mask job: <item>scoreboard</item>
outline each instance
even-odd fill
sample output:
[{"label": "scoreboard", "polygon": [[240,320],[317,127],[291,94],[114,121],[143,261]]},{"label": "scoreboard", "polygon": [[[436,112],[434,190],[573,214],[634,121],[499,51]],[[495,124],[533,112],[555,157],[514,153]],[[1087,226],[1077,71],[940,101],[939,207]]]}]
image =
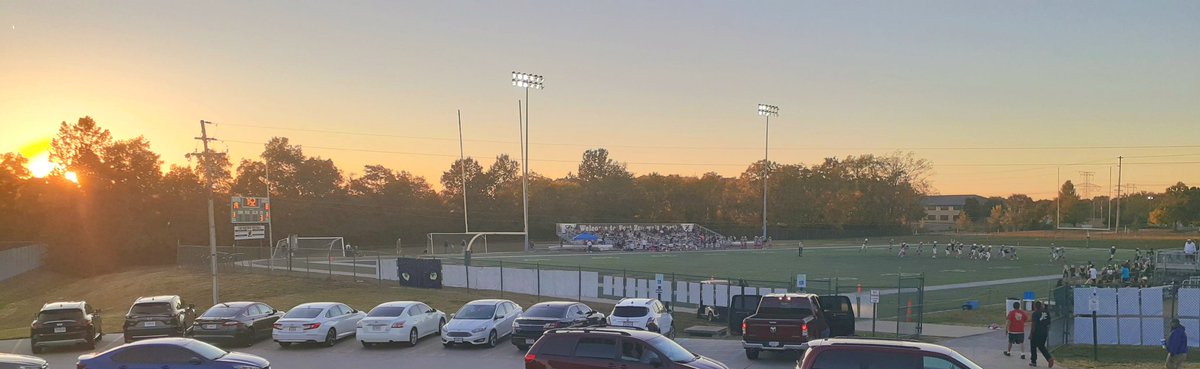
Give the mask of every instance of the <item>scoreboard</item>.
[{"label": "scoreboard", "polygon": [[271,220],[269,199],[264,197],[245,197],[235,196],[231,198],[231,223],[237,224],[254,223],[267,223]]}]

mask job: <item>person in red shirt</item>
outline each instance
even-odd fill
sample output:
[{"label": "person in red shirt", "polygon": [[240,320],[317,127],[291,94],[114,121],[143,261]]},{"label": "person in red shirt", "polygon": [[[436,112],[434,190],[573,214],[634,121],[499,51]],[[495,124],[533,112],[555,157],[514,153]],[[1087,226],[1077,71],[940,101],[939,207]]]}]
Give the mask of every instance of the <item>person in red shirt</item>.
[{"label": "person in red shirt", "polygon": [[1013,302],[1012,306],[1012,310],[1008,313],[1007,318],[1006,331],[1008,335],[1008,344],[1007,349],[1002,353],[1006,356],[1011,356],[1011,348],[1013,344],[1018,345],[1021,351],[1020,359],[1025,359],[1025,349],[1023,344],[1025,335],[1025,325],[1029,320],[1029,315],[1020,308],[1020,302]]}]

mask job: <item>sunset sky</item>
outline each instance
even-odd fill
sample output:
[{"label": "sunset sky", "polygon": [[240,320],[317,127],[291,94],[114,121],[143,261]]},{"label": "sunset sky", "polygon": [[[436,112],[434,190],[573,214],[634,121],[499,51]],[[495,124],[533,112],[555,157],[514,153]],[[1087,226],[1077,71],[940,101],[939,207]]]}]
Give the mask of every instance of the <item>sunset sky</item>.
[{"label": "sunset sky", "polygon": [[829,156],[910,151],[933,162],[932,184],[938,193],[1030,194],[1036,198],[1053,197],[1057,174],[1080,182],[1080,171],[1095,171],[1093,182],[1105,187],[1118,155],[1127,156],[1123,178],[1141,190],[1160,190],[1178,180],[1200,186],[1200,2],[1196,1],[534,1],[322,1],[0,1],[0,151],[42,156],[59,123],[90,115],[118,139],[144,135],[167,164],[187,163],[183,154],[196,150],[200,119],[219,123],[209,131],[235,159],[256,157],[270,136],[288,136],[308,154],[331,158],[349,175],[375,163],[425,176],[433,184],[458,155],[455,109],[462,109],[466,153],[488,163],[499,153],[517,154],[517,101],[525,95],[509,82],[511,70],[545,75],[546,89],[531,92],[531,170],[558,178],[575,169],[583,150],[603,146],[638,175],[651,172],[697,175],[711,170],[732,177],[763,156],[763,119],[754,113],[758,102],[780,106],[780,116],[770,121],[771,160],[789,163],[816,163]]}]

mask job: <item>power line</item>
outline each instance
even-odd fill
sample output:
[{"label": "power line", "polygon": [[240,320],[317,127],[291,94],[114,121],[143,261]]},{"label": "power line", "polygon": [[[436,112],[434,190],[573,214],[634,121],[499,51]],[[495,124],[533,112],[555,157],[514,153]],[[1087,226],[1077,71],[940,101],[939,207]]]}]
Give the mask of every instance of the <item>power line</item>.
[{"label": "power line", "polygon": [[[1175,149],[1200,148],[1200,145],[1142,145],[1110,146],[1099,145],[1095,146],[956,146],[952,147],[934,146],[871,146],[837,146],[779,147],[773,149],[782,150],[801,150],[806,151],[829,150],[913,150],[980,151],[993,150],[1002,151],[1073,150],[1123,149]],[[262,129],[373,137],[384,137],[423,140],[445,141],[456,142],[457,138],[443,137],[403,135],[384,133],[344,131],[244,124],[232,124],[226,123],[225,125],[238,127]],[[677,146],[655,145],[638,145],[591,143],[582,144],[549,142],[535,143],[530,145],[551,146],[633,148],[656,149],[711,150],[761,150],[757,147],[721,146]],[[505,144],[518,144],[517,142],[498,140],[465,139],[464,141],[471,142]],[[1200,155],[1200,154],[1182,154],[1186,155]]]}]

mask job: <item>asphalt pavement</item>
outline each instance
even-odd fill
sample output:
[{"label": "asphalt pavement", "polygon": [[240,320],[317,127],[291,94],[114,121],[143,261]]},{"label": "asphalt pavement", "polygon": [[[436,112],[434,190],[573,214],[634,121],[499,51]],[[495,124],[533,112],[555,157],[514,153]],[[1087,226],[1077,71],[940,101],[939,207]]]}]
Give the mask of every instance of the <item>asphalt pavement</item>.
[{"label": "asphalt pavement", "polygon": [[[261,356],[270,361],[273,369],[301,368],[306,369],[336,368],[357,369],[394,368],[466,368],[513,369],[524,368],[523,355],[507,340],[503,340],[495,348],[465,347],[443,348],[438,337],[430,336],[423,339],[414,347],[399,345],[365,348],[352,338],[341,340],[334,348],[314,345],[294,345],[288,348],[282,348],[270,340],[261,341],[250,347],[236,347],[227,349]],[[757,361],[747,360],[738,340],[727,340],[679,338],[678,342],[693,352],[721,361],[731,368],[794,368],[796,356],[766,353]],[[77,357],[91,351],[81,348],[55,348],[38,355],[48,361],[50,369],[74,369]],[[32,355],[28,339],[0,341],[0,352]],[[101,351],[121,345],[123,337],[119,334],[108,334],[102,340],[95,351]]]}]

